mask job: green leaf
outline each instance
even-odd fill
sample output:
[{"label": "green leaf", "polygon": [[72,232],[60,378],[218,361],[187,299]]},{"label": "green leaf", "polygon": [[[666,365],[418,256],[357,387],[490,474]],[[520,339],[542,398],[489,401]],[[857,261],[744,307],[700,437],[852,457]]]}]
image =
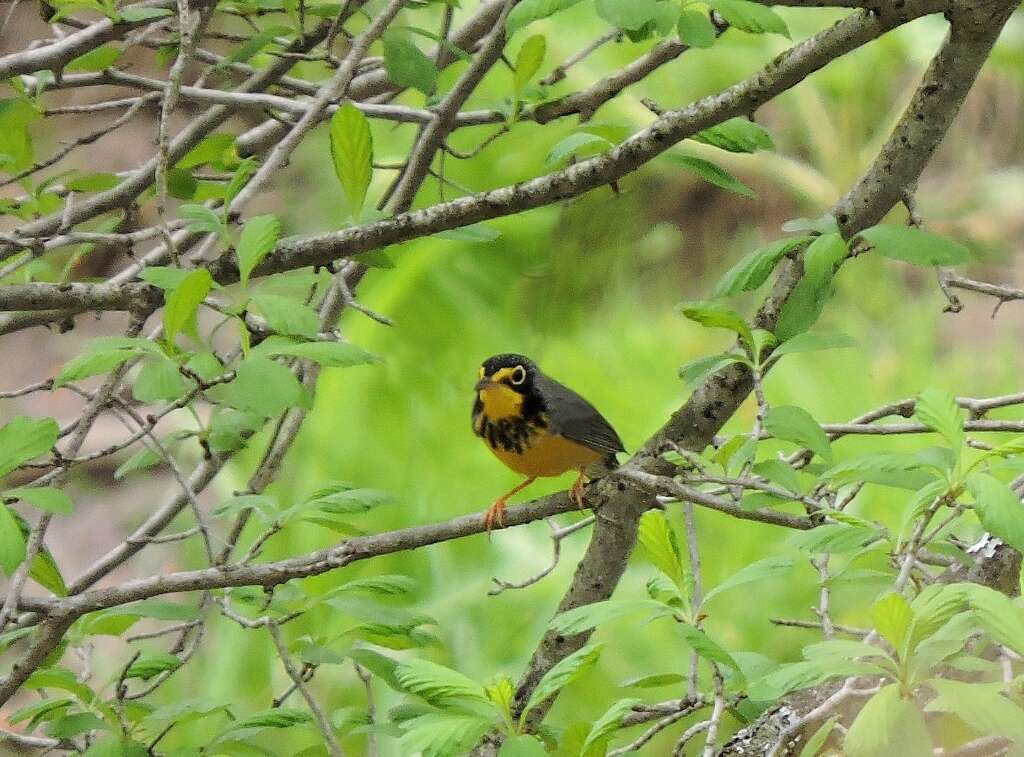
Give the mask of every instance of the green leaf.
[{"label": "green leaf", "polygon": [[177,364],[173,361],[164,359],[149,361],[142,366],[132,386],[133,395],[139,402],[148,403],[177,400],[195,385],[182,375]]},{"label": "green leaf", "polygon": [[241,731],[260,730],[269,728],[278,729],[288,728],[310,722],[312,718],[310,714],[301,710],[285,708],[273,708],[252,715],[248,717],[234,722],[223,734]]},{"label": "green leaf", "polygon": [[800,479],[795,469],[784,461],[776,459],[768,459],[756,463],[752,468],[753,472],[777,484],[787,491],[798,494],[803,491]]},{"label": "green leaf", "polygon": [[543,35],[532,35],[525,41],[518,52],[515,64],[513,80],[514,91],[517,97],[521,96],[527,86],[540,69],[546,54],[546,41]]},{"label": "green leaf", "polygon": [[175,13],[169,8],[142,7],[139,5],[131,5],[121,9],[120,14],[122,21],[132,23],[152,20],[170,16]]},{"label": "green leaf", "polygon": [[603,648],[602,644],[589,644],[559,661],[543,676],[531,694],[521,714],[520,722],[527,722],[528,713],[534,708],[556,694],[567,685],[595,666]]},{"label": "green leaf", "polygon": [[80,379],[109,372],[135,356],[131,351],[117,349],[106,351],[94,351],[86,352],[74,358],[64,365],[54,381],[55,388]]},{"label": "green leaf", "polygon": [[722,328],[735,332],[748,347],[753,348],[754,344],[754,338],[750,327],[739,313],[719,303],[706,301],[683,303],[677,305],[675,309],[688,319],[707,327]]},{"label": "green leaf", "polygon": [[292,371],[280,364],[261,356],[252,355],[238,366],[235,379],[230,383],[216,387],[209,391],[212,395],[238,409],[251,412],[264,417],[270,417],[290,407],[297,406],[303,401],[304,395],[302,388]]},{"label": "green leaf", "polygon": [[799,757],[817,757],[820,751],[831,734],[835,725],[840,719],[841,715],[834,715],[824,722],[807,741],[800,753]]},{"label": "green leaf", "polygon": [[626,688],[657,688],[665,686],[675,685],[685,681],[686,677],[678,673],[663,673],[644,676],[623,682],[619,687]]},{"label": "green leaf", "polygon": [[72,693],[83,703],[90,704],[96,699],[95,693],[86,685],[78,681],[73,672],[65,668],[59,667],[37,669],[31,674],[22,686],[27,689],[58,689]]},{"label": "green leaf", "polygon": [[279,512],[277,498],[271,495],[257,494],[243,494],[230,497],[222,501],[211,510],[211,515],[220,518],[234,518],[244,511],[249,510],[269,521]]},{"label": "green leaf", "polygon": [[497,757],[547,757],[548,753],[543,743],[538,737],[524,734],[516,734],[505,739],[499,752]]},{"label": "green leaf", "polygon": [[641,517],[638,532],[638,540],[649,560],[678,586],[682,588],[684,580],[684,571],[677,539],[664,513],[657,510],[649,510]]},{"label": "green leaf", "polygon": [[545,165],[550,167],[560,164],[573,156],[578,157],[588,157],[605,151],[614,144],[603,136],[585,132],[576,132],[563,139],[553,146],[545,158]]},{"label": "green leaf", "polygon": [[674,610],[663,603],[652,600],[606,600],[571,609],[555,616],[551,622],[550,627],[562,635],[575,635],[627,615],[643,612],[651,619],[671,614]]},{"label": "green leaf", "polygon": [[596,9],[599,16],[613,26],[626,31],[637,31],[642,29],[649,23],[656,19],[663,5],[655,0],[596,0]]},{"label": "green leaf", "polygon": [[1002,737],[1015,742],[1019,745],[1024,745],[1024,710],[1001,693],[1002,683],[970,683],[936,678],[927,683],[939,695],[929,702],[925,709],[929,712],[946,712],[955,714],[981,736]]},{"label": "green leaf", "polygon": [[519,29],[524,27],[537,20],[543,19],[577,4],[581,0],[521,0],[512,8],[506,19],[506,33],[510,36]]},{"label": "green leaf", "polygon": [[953,240],[907,225],[881,224],[862,231],[857,235],[867,242],[880,254],[891,259],[899,260],[922,266],[953,266],[963,264],[969,260],[970,254],[967,248]]},{"label": "green leaf", "polygon": [[[493,241],[501,237],[501,231],[482,223],[478,223],[439,232],[433,235],[438,238],[447,240],[480,243]],[[360,262],[366,262],[366,253],[358,255]],[[384,267],[393,267],[393,265]]]},{"label": "green leaf", "polygon": [[804,274],[784,304],[775,331],[776,336],[782,341],[786,341],[810,328],[818,318],[831,294],[835,267],[848,255],[847,245],[839,233],[820,235],[807,247],[804,256]]},{"label": "green leaf", "polygon": [[745,0],[710,0],[710,3],[732,27],[754,34],[771,33],[779,34],[789,39],[790,35],[788,28],[784,20],[771,9],[763,5]]},{"label": "green leaf", "polygon": [[750,564],[746,566],[708,591],[704,598],[705,604],[717,595],[725,591],[754,582],[787,574],[791,571],[794,565],[794,560],[782,557],[769,557]]},{"label": "green leaf", "polygon": [[810,237],[803,237],[779,240],[757,249],[743,258],[727,272],[717,284],[711,295],[714,300],[733,295],[743,291],[753,291],[759,288],[767,279],[778,263],[785,255],[810,241]]},{"label": "green leaf", "polygon": [[855,675],[876,675],[881,672],[879,667],[873,663],[857,661],[832,655],[825,657],[783,665],[752,681],[746,688],[751,701],[771,702],[792,691],[810,687],[833,678]]},{"label": "green leaf", "polygon": [[189,270],[168,266],[150,266],[145,268],[140,272],[139,277],[144,281],[166,291],[176,289],[190,273]]},{"label": "green leaf", "polygon": [[694,359],[683,364],[678,370],[679,377],[683,382],[685,388],[691,389],[701,382],[709,375],[729,365],[739,362],[745,362],[745,358],[731,353],[724,353]]},{"label": "green leaf", "polygon": [[814,452],[827,462],[831,464],[832,458],[831,444],[820,426],[806,410],[796,406],[776,406],[769,409],[764,418],[764,426],[767,432],[778,439],[793,442]]},{"label": "green leaf", "polygon": [[352,488],[346,484],[341,483],[318,490],[304,503],[299,507],[308,507],[312,506],[334,514],[350,514],[366,512],[376,507],[392,503],[395,499],[390,493],[378,489],[358,488]]},{"label": "green leaf", "polygon": [[285,26],[278,25],[270,27],[255,34],[242,44],[236,46],[225,62],[234,63],[242,63],[246,62],[262,51],[265,47],[274,42],[276,37],[291,35],[292,30]]},{"label": "green leaf", "polygon": [[240,162],[231,179],[227,184],[224,191],[224,198],[223,207],[226,214],[230,208],[234,199],[258,169],[259,162],[254,157],[249,157]]},{"label": "green leaf", "polygon": [[148,757],[149,753],[147,747],[132,739],[113,734],[108,734],[93,743],[82,757]]},{"label": "green leaf", "polygon": [[282,355],[293,356],[311,360],[326,367],[347,367],[371,364],[381,362],[378,357],[358,346],[347,342],[316,342],[281,344],[277,343],[260,350],[260,354],[275,356]]},{"label": "green leaf", "polygon": [[728,652],[706,635],[703,631],[688,623],[680,623],[676,628],[680,631],[686,641],[698,655],[713,662],[732,668],[738,673],[742,672],[738,664]]},{"label": "green leaf", "polygon": [[363,113],[350,102],[346,101],[333,115],[330,126],[330,148],[335,172],[347,199],[354,219],[358,220],[361,214],[368,189],[372,180],[373,144],[369,122]]},{"label": "green leaf", "polygon": [[670,152],[665,156],[674,163],[695,174],[712,184],[745,197],[755,197],[756,193],[725,169],[711,162],[698,157]]},{"label": "green leaf", "polygon": [[132,472],[145,469],[158,463],[161,459],[157,453],[147,448],[144,448],[135,453],[114,471],[114,479],[118,481],[122,480],[125,476]]},{"label": "green leaf", "polygon": [[108,44],[97,47],[72,60],[63,69],[72,72],[78,71],[91,72],[105,70],[120,58],[122,51],[113,45]]},{"label": "green leaf", "polygon": [[[179,168],[186,169],[208,164],[221,168],[225,168],[237,160],[238,156],[234,135],[226,133],[216,133],[207,137],[191,150],[175,165]],[[188,206],[194,208],[198,206]]]},{"label": "green leaf", "polygon": [[913,618],[913,613],[910,606],[900,594],[894,592],[890,592],[875,602],[872,608],[872,616],[877,630],[896,650],[902,652]]},{"label": "green leaf", "polygon": [[712,46],[717,38],[717,31],[706,13],[693,10],[684,10],[680,13],[677,23],[677,32],[680,39],[683,43],[691,47],[702,48],[707,48]]},{"label": "green leaf", "polygon": [[157,653],[143,653],[138,658],[127,670],[125,675],[126,679],[138,678],[144,680],[148,680],[161,673],[175,670],[182,665],[183,661],[176,656],[168,653],[159,652]]},{"label": "green leaf", "polygon": [[626,698],[615,702],[594,722],[579,754],[587,754],[589,749],[605,741],[621,727],[623,719],[632,712],[636,705],[641,704],[642,700],[635,698]]},{"label": "green leaf", "polygon": [[483,686],[459,672],[438,664],[423,659],[413,659],[400,664],[395,671],[395,677],[403,689],[422,698],[428,702],[442,708],[451,705],[453,701],[470,700],[491,706],[490,701]]},{"label": "green leaf", "polygon": [[184,332],[198,339],[197,325],[196,321],[198,308],[214,284],[210,273],[205,267],[190,272],[167,297],[164,312],[164,333],[166,344],[173,346],[178,334]]},{"label": "green leaf", "polygon": [[697,141],[731,152],[742,153],[752,153],[762,149],[774,149],[774,144],[769,133],[757,123],[744,118],[736,117],[700,132],[691,138]]},{"label": "green leaf", "polygon": [[258,265],[276,246],[281,230],[281,223],[275,215],[262,215],[251,218],[245,222],[236,247],[240,274],[240,284],[245,287],[252,272]]},{"label": "green leaf", "polygon": [[254,296],[253,301],[274,331],[283,335],[314,338],[318,335],[320,328],[320,322],[316,311],[296,298],[265,294]]},{"label": "green leaf", "polygon": [[928,389],[921,392],[916,399],[914,413],[914,419],[938,432],[948,442],[955,452],[959,453],[964,440],[963,421],[963,413],[956,402],[955,398],[947,392],[935,389]]},{"label": "green leaf", "polygon": [[931,740],[923,716],[914,703],[901,698],[898,685],[891,684],[884,687],[865,704],[850,728],[843,743],[844,753],[850,757],[891,757],[896,754],[902,757],[932,757]]},{"label": "green leaf", "polygon": [[108,173],[91,173],[77,176],[66,182],[67,188],[75,191],[86,192],[96,192],[105,191],[113,188],[121,183],[120,178],[114,174]]},{"label": "green leaf", "polygon": [[1020,608],[1007,596],[990,588],[977,584],[961,585],[967,596],[968,602],[973,610],[977,621],[994,640],[1007,646],[1019,655],[1024,654],[1024,608]]},{"label": "green leaf", "polygon": [[455,757],[469,752],[474,744],[484,735],[491,726],[489,721],[476,716],[445,713],[430,713],[404,721],[401,727],[406,731],[400,740],[401,754],[416,754],[425,757]]},{"label": "green leaf", "polygon": [[406,36],[399,32],[391,31],[384,34],[382,38],[384,53],[384,65],[389,78],[393,83],[401,87],[412,87],[430,96],[436,88],[437,70],[433,62]]},{"label": "green leaf", "polygon": [[841,524],[836,523],[818,526],[810,530],[794,533],[787,539],[787,543],[796,548],[814,554],[834,553],[839,554],[859,551],[869,544],[878,540],[881,536],[875,529],[871,528]]},{"label": "green leaf", "polygon": [[834,332],[804,332],[784,342],[772,352],[773,358],[777,358],[789,354],[804,352],[848,348],[856,346],[855,340],[845,334]]},{"label": "green leaf", "polygon": [[968,476],[967,484],[975,500],[974,508],[985,529],[1019,551],[1024,549],[1024,505],[1017,494],[1007,485],[987,474],[978,474]]},{"label": "green leaf", "polygon": [[193,605],[151,599],[131,603],[106,611],[105,615],[109,617],[121,615],[142,618],[148,618],[166,621],[189,621],[196,620],[202,617],[201,611]]},{"label": "green leaf", "polygon": [[187,227],[190,231],[202,233],[210,233],[224,236],[226,232],[226,227],[220,217],[213,210],[201,205],[190,204],[179,206],[178,215],[187,222]]},{"label": "green leaf", "polygon": [[838,463],[820,475],[822,479],[829,482],[835,488],[857,482],[872,483],[917,491],[934,479],[933,475],[923,470],[924,464],[917,455],[907,453],[887,452],[860,456]]},{"label": "green leaf", "polygon": [[5,498],[16,498],[26,502],[40,509],[53,513],[65,515],[70,514],[73,508],[73,503],[70,497],[63,491],[53,487],[45,486],[39,487],[29,486],[10,489],[2,493]]},{"label": "green leaf", "polygon": [[59,428],[55,420],[51,418],[37,419],[24,416],[17,416],[0,428],[0,476],[4,476],[22,464],[49,452],[57,441],[59,434]]},{"label": "green leaf", "polygon": [[6,505],[0,504],[0,567],[9,578],[25,558],[26,550],[25,538],[11,511]]},{"label": "green leaf", "polygon": [[58,717],[62,711],[76,703],[72,698],[61,698],[45,699],[22,708],[10,715],[7,722],[11,725],[27,720],[33,725],[41,721]]}]

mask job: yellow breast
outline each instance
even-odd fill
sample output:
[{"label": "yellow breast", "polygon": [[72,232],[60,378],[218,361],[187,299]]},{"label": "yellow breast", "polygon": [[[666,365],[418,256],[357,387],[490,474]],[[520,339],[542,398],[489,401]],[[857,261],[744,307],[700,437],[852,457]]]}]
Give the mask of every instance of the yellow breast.
[{"label": "yellow breast", "polygon": [[557,476],[571,470],[580,470],[601,460],[603,455],[587,447],[561,436],[541,431],[531,437],[526,447],[520,452],[505,449],[500,446],[490,447],[499,460],[512,470],[523,475],[533,477],[542,477]]}]

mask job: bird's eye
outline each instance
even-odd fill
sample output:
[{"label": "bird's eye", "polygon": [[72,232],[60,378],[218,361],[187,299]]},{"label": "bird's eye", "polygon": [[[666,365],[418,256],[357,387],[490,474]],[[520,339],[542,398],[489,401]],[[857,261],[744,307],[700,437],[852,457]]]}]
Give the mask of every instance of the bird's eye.
[{"label": "bird's eye", "polygon": [[523,366],[516,366],[513,370],[510,377],[512,384],[517,385],[523,384],[526,378],[526,372]]}]

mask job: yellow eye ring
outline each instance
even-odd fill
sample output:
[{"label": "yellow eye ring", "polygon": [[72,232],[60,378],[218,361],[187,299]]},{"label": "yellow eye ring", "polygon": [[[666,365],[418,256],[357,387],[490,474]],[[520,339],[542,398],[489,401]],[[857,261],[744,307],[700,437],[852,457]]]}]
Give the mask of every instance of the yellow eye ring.
[{"label": "yellow eye ring", "polygon": [[520,385],[524,383],[526,379],[526,372],[524,366],[518,365],[513,370],[510,376],[511,383],[515,385]]}]

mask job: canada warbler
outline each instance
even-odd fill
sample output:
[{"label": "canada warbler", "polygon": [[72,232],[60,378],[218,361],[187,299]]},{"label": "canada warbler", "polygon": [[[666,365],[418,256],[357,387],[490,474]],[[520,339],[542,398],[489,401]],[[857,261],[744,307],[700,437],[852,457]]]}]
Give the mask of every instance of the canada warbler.
[{"label": "canada warbler", "polygon": [[527,477],[523,482],[496,500],[486,513],[485,522],[488,532],[495,523],[501,524],[503,511],[509,498],[541,477],[557,476],[571,470],[579,472],[570,494],[582,508],[583,484],[587,468],[601,462],[611,469],[617,466],[615,454],[624,450],[621,440],[610,424],[590,403],[575,392],[547,376],[529,359],[519,354],[500,354],[487,359],[480,367],[472,416],[473,430],[502,462],[512,470]]}]

